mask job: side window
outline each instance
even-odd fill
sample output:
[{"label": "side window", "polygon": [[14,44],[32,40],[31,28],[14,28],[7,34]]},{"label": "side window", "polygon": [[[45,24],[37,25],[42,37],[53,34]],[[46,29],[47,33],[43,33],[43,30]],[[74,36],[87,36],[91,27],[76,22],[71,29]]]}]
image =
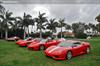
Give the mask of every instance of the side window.
[{"label": "side window", "polygon": [[53,40],[48,40],[48,42],[51,42]]},{"label": "side window", "polygon": [[81,44],[81,42],[76,42],[73,44]]}]

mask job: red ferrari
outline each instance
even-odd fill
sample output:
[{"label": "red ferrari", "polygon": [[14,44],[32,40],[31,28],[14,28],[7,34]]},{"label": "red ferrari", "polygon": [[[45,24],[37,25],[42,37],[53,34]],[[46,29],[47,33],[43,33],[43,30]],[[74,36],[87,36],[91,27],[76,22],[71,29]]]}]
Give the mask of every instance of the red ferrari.
[{"label": "red ferrari", "polygon": [[41,41],[36,43],[36,41],[34,44],[34,42],[28,45],[28,47],[27,45],[28,49],[35,50],[43,50],[49,47],[50,46],[59,44],[60,43],[56,41],[58,40],[54,40],[42,39]]},{"label": "red ferrari", "polygon": [[34,42],[38,42],[38,40],[37,39],[33,39],[29,37],[30,38],[28,38],[24,40],[18,40],[16,43],[17,45],[22,46],[26,46],[31,43]]},{"label": "red ferrari", "polygon": [[45,55],[51,57],[56,60],[63,60],[67,59],[67,60],[71,59],[71,58],[76,56],[79,55],[86,53],[89,53],[90,51],[90,44],[86,42],[77,41],[73,40],[68,40],[60,43],[56,46],[52,46],[48,48],[44,51]]}]

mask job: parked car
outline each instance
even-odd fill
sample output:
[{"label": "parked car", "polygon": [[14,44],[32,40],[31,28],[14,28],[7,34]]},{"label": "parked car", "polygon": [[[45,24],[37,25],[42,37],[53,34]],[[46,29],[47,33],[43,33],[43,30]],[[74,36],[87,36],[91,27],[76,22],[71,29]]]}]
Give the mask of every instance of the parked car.
[{"label": "parked car", "polygon": [[18,41],[20,38],[16,36],[8,38],[5,40],[10,41]]},{"label": "parked car", "polygon": [[87,54],[90,53],[90,44],[88,42],[84,42],[73,40],[67,40],[65,41],[64,41],[55,46],[51,46],[44,51],[45,55],[51,57],[56,60],[63,60],[67,59],[67,60],[71,59],[71,58],[82,54],[87,53]]},{"label": "parked car", "polygon": [[17,45],[22,46],[26,46],[31,43],[34,42],[38,42],[38,40],[37,39],[33,39],[30,37],[24,40],[18,40],[16,43]]},{"label": "parked car", "polygon": [[49,46],[56,45],[59,43],[57,40],[46,39],[42,39],[41,41],[36,43],[32,43],[27,46],[29,48],[27,49],[36,50],[43,50],[49,47]]}]

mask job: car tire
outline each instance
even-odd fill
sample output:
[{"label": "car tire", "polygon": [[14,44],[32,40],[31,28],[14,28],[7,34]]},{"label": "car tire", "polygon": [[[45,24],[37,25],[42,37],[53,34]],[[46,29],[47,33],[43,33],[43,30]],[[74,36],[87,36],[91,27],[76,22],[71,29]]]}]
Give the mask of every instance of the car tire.
[{"label": "car tire", "polygon": [[70,51],[68,51],[66,55],[66,59],[69,60],[72,58],[72,52]]},{"label": "car tire", "polygon": [[86,52],[88,55],[90,52],[90,47],[87,47]]},{"label": "car tire", "polygon": [[46,49],[45,48],[44,45],[41,45],[39,49],[42,50]]}]

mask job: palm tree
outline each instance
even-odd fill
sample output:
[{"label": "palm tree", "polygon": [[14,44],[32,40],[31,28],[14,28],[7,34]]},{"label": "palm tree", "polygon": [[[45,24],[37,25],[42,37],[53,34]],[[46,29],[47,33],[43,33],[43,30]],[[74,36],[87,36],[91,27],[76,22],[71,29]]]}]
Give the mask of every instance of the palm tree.
[{"label": "palm tree", "polygon": [[35,20],[37,23],[37,31],[39,28],[40,32],[40,38],[42,38],[42,29],[45,29],[46,24],[45,24],[47,21],[47,17],[45,17],[43,16],[47,13],[40,13],[39,11],[39,14],[37,18],[35,18]]},{"label": "palm tree", "polygon": [[27,16],[25,12],[23,18],[19,17],[16,18],[18,18],[20,23],[20,28],[21,26],[23,30],[24,28],[24,40],[26,36],[26,31],[25,30],[27,27],[28,31],[28,37],[29,35],[29,26],[31,23],[32,22],[31,15],[27,14]]},{"label": "palm tree", "polygon": [[[5,9],[1,4],[3,2],[0,2],[0,11],[0,15],[3,15],[5,13]],[[3,31],[2,21],[0,19],[0,27],[1,37],[2,39],[2,29]]]},{"label": "palm tree", "polygon": [[33,32],[34,27],[35,23],[35,19],[30,19],[30,25],[32,26],[31,30],[32,28],[31,32]]},{"label": "palm tree", "polygon": [[58,28],[59,26],[61,29],[61,39],[62,37],[62,30],[63,32],[62,27],[64,27],[66,26],[66,23],[63,22],[66,20],[62,19],[59,19],[58,23],[59,22]]},{"label": "palm tree", "polygon": [[51,30],[52,36],[53,38],[53,32],[56,32],[56,27],[58,26],[58,22],[55,21],[55,19],[50,19],[48,23],[47,24],[47,29]]},{"label": "palm tree", "polygon": [[5,30],[5,39],[7,39],[8,35],[9,22],[11,22],[11,21],[16,19],[12,17],[11,17],[13,13],[8,11],[6,11],[4,15],[0,15],[0,17],[2,20],[3,24],[2,24]]},{"label": "palm tree", "polygon": [[11,24],[11,28],[14,32],[15,30],[15,35],[16,37],[17,29],[20,29],[21,26],[20,25],[21,21],[20,21],[19,17],[15,17],[15,20],[12,22],[8,22]]},{"label": "palm tree", "polygon": [[0,3],[0,14],[4,15],[3,14],[5,13],[5,9]]},{"label": "palm tree", "polygon": [[0,38],[2,38],[2,32],[3,28],[2,25],[2,21],[0,19],[0,35],[1,33]]},{"label": "palm tree", "polygon": [[[28,33],[28,38],[29,36],[29,25],[33,25],[33,23],[32,16],[30,14],[26,14],[28,15],[25,15],[25,17],[24,21],[25,19],[24,23],[26,27],[27,27]],[[25,23],[26,23],[27,24],[25,24]]]}]

